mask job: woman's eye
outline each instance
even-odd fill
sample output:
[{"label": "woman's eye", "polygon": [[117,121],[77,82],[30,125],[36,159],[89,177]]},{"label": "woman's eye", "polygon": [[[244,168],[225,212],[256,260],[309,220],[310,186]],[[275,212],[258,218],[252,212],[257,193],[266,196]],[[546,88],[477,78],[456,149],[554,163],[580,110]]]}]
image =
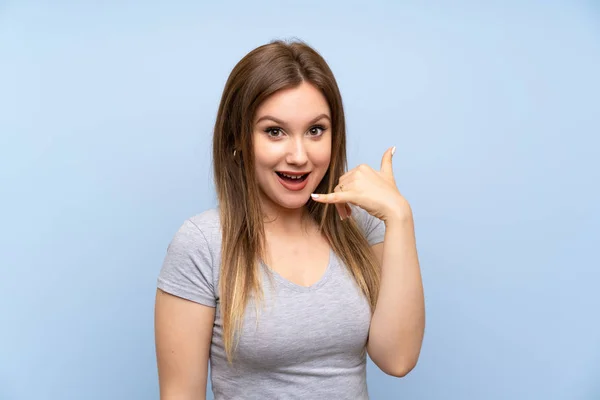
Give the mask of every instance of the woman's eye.
[{"label": "woman's eye", "polygon": [[274,137],[279,137],[281,133],[282,133],[280,128],[268,128],[264,130],[269,136]]},{"label": "woman's eye", "polygon": [[315,126],[310,129],[309,132],[311,136],[318,136],[322,135],[325,130],[325,128],[321,126]]}]

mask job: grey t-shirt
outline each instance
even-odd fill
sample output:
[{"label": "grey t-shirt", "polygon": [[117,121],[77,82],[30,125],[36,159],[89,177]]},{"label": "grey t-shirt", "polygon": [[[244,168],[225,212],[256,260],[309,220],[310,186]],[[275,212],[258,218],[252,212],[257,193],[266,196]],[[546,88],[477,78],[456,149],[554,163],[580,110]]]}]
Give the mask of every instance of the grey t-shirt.
[{"label": "grey t-shirt", "polygon": [[[295,284],[273,271],[268,275],[264,265],[262,281],[264,301],[258,311],[253,303],[248,304],[240,339],[232,365],[227,363],[222,338],[222,321],[220,313],[218,287],[220,259],[221,235],[218,209],[211,209],[186,220],[175,235],[169,246],[158,280],[158,287],[166,292],[207,306],[216,307],[210,355],[211,381],[215,400],[228,399],[304,399],[331,400],[335,399],[368,400],[366,377],[366,344],[370,322],[370,311],[368,302],[362,294],[344,265],[332,250],[326,271],[319,281],[308,288]],[[383,242],[386,225],[357,206],[353,207],[352,214],[371,245]]]}]

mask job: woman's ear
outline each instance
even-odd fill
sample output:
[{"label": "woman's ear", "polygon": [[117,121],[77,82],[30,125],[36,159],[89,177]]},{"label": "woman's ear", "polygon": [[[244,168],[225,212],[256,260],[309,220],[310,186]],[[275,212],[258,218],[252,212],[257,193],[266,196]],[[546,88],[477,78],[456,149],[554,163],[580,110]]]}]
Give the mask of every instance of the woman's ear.
[{"label": "woman's ear", "polygon": [[235,149],[234,148],[233,154],[233,158],[235,163],[239,166],[241,166],[242,162],[241,150]]}]

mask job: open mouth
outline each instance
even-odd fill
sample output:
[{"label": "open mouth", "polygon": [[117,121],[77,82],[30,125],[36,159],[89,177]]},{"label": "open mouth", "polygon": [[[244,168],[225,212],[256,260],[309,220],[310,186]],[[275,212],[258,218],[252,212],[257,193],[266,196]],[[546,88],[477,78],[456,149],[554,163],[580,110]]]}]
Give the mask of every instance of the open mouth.
[{"label": "open mouth", "polygon": [[294,183],[298,183],[303,182],[307,178],[310,173],[300,174],[294,174],[278,172],[276,170],[276,174],[282,179],[287,182]]}]

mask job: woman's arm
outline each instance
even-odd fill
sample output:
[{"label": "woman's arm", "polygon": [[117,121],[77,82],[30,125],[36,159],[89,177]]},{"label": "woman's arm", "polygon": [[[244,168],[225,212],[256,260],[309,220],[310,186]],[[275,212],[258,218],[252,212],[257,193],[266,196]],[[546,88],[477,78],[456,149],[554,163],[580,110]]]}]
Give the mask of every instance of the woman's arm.
[{"label": "woman's arm", "polygon": [[215,308],[199,304],[167,293],[159,289],[156,294],[155,311],[155,338],[160,394],[160,400],[191,400],[206,399],[206,391],[209,353],[215,313]]},{"label": "woman's arm", "polygon": [[385,223],[384,243],[372,246],[382,268],[380,292],[371,322],[367,349],[371,358],[385,373],[395,376],[404,376],[414,368],[419,357],[425,324],[424,296],[415,240],[412,212],[408,203],[398,190],[393,173],[392,162],[395,146],[385,151],[379,172],[366,165],[360,165],[342,176],[333,194],[312,194],[313,199],[318,202],[336,204],[350,203],[358,206]]},{"label": "woman's arm", "polygon": [[408,213],[400,213],[395,217],[387,219],[384,242],[372,247],[382,267],[380,290],[377,305],[372,318],[367,348],[369,355],[375,364],[387,374],[399,377],[405,376],[414,368],[418,360],[424,333],[425,317],[424,295],[418,258],[412,216]]}]

